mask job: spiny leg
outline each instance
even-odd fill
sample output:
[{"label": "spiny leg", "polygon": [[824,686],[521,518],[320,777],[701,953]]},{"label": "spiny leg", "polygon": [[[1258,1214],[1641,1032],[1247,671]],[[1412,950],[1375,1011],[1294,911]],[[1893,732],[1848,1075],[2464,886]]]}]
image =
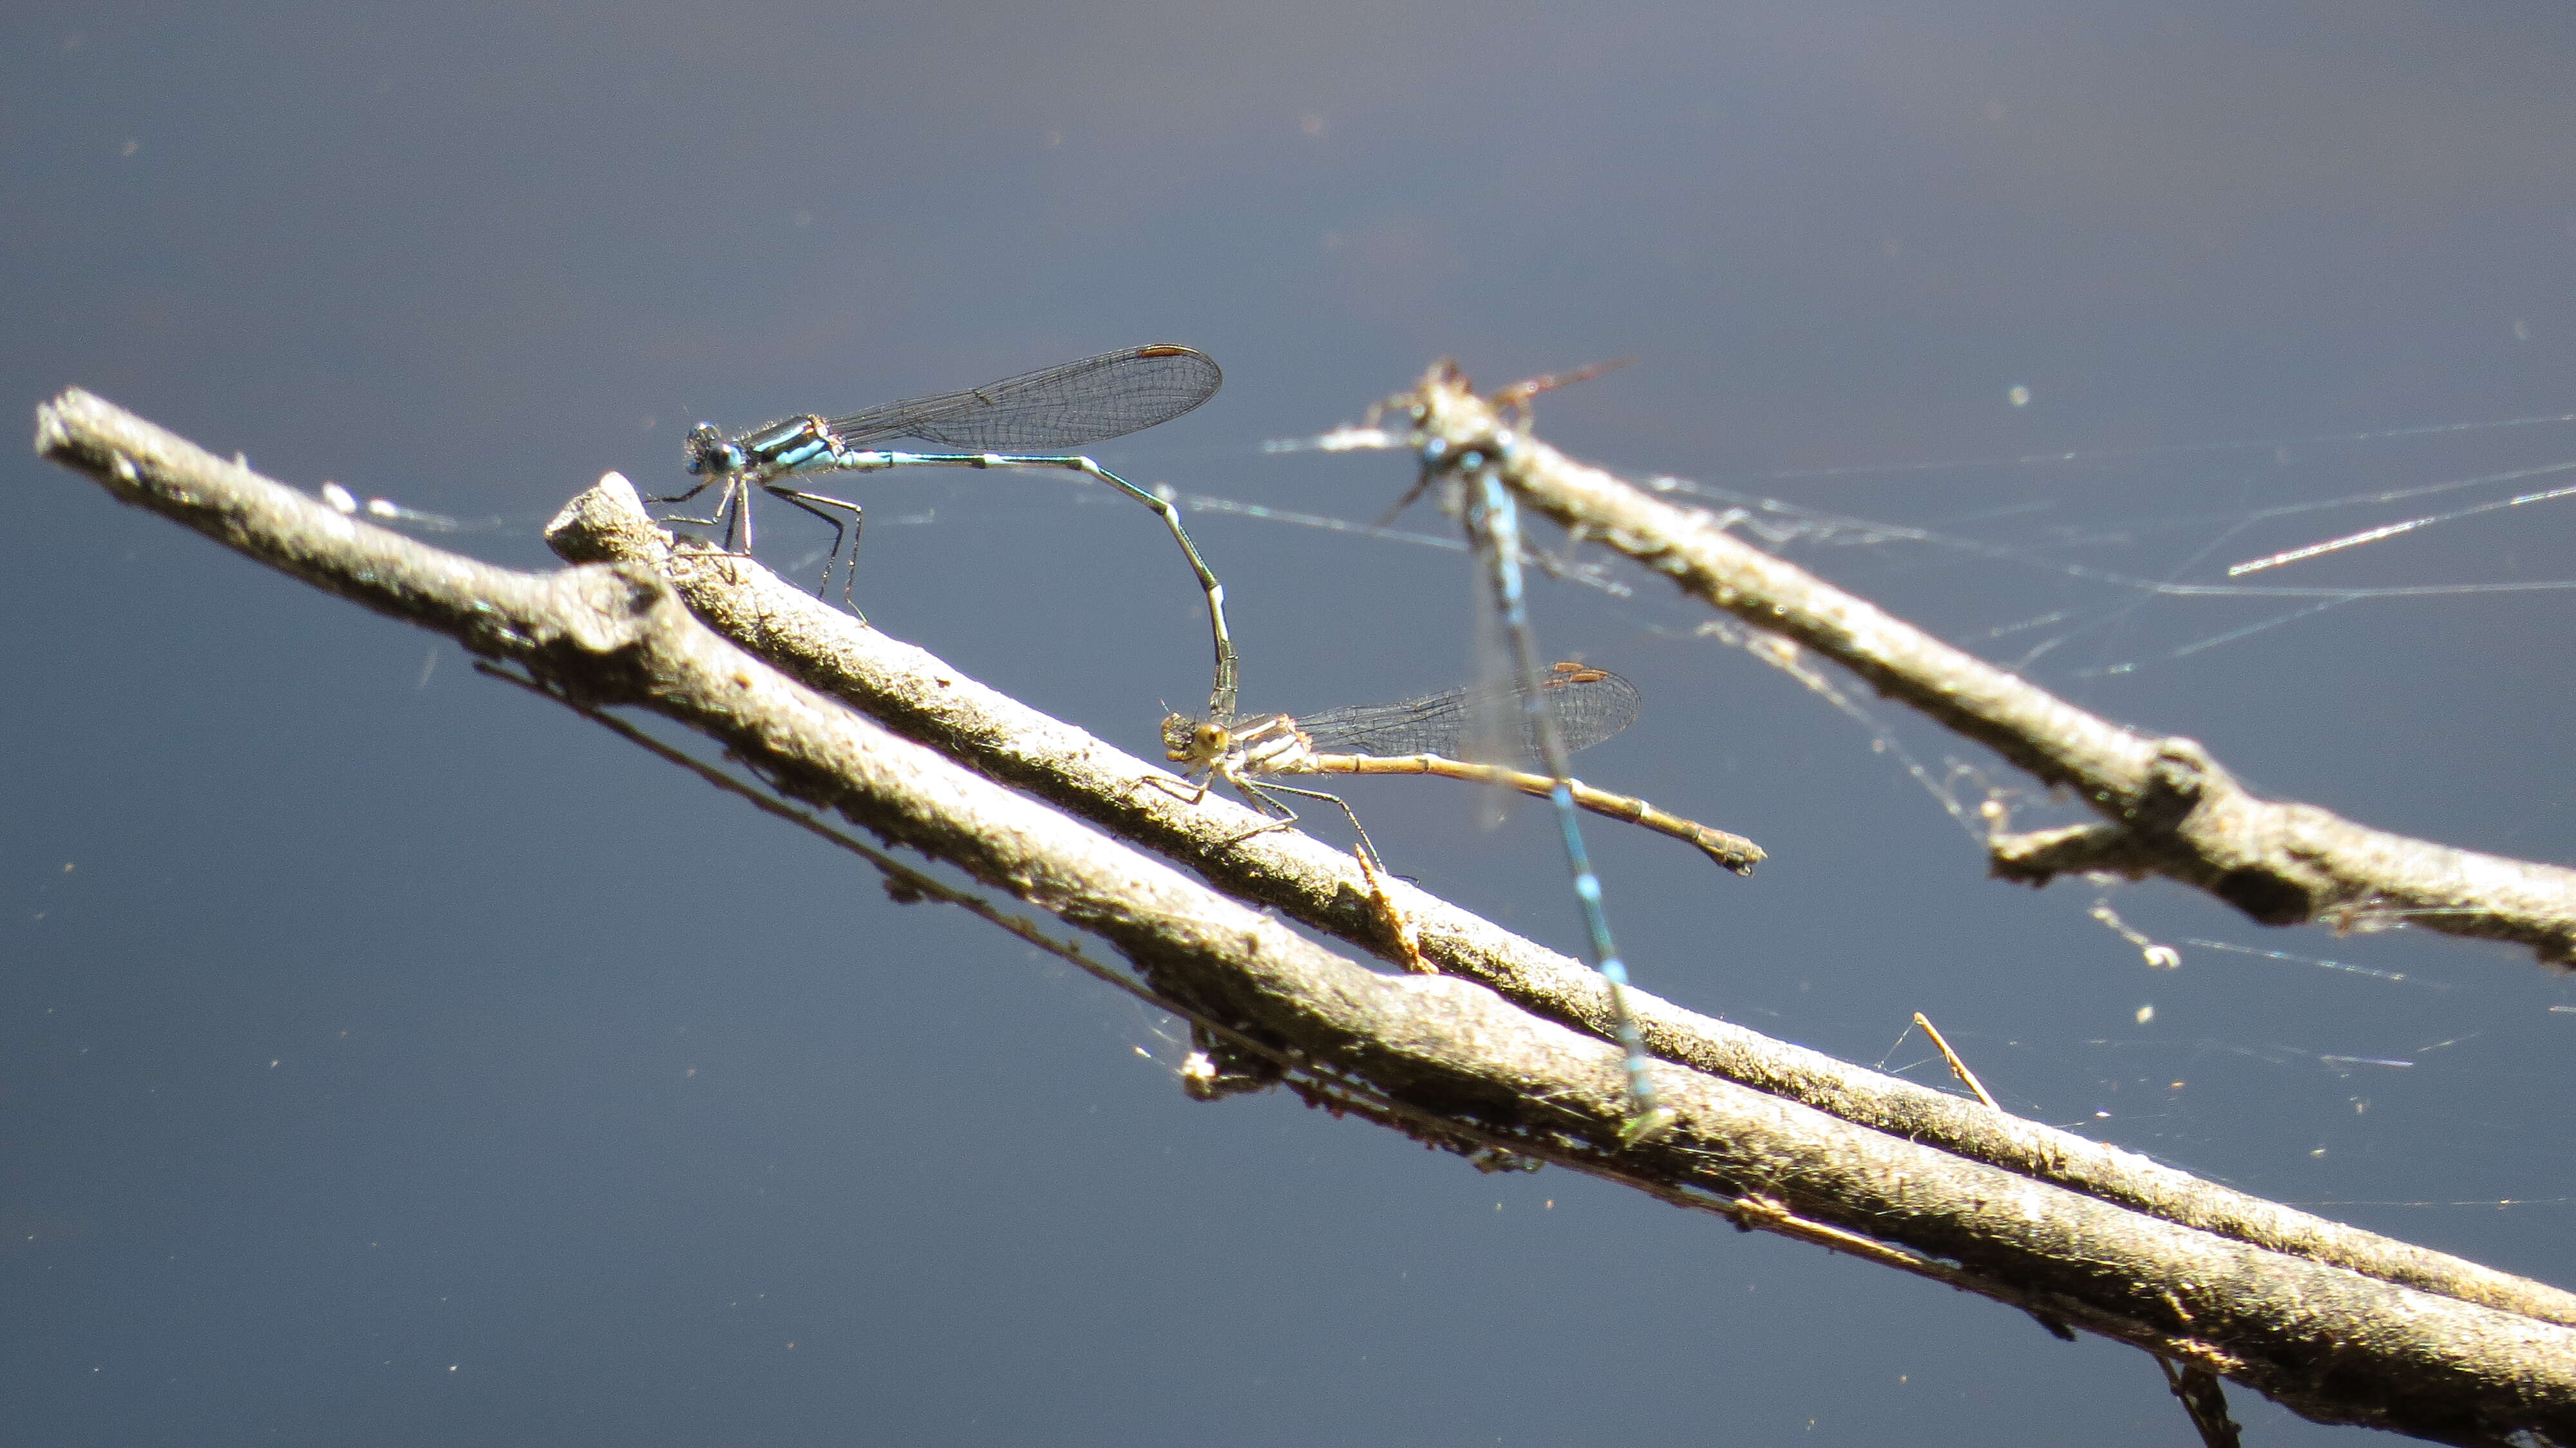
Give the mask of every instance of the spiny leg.
[{"label": "spiny leg", "polygon": [[[789,488],[770,483],[762,485],[766,491],[827,522],[834,528],[834,542],[826,560],[817,597],[827,599],[829,577],[835,563],[840,560],[845,540],[848,548],[844,593],[845,606],[864,623],[864,613],[857,608],[852,593],[863,527],[863,509],[855,502]],[[824,508],[846,509],[850,519],[846,535],[838,518]]]},{"label": "spiny leg", "polygon": [[[703,518],[679,515],[664,518],[659,521],[684,523],[696,526],[712,527],[721,523],[726,526],[725,551],[734,552],[730,545],[732,536],[731,511],[735,506],[741,486],[740,479],[728,478],[722,482],[718,500],[711,515]],[[707,487],[719,485],[711,478],[678,495],[652,496],[647,500],[658,503],[670,503],[687,501],[702,493]]]},{"label": "spiny leg", "polygon": [[[1229,848],[1264,833],[1293,828],[1298,818],[1295,812],[1233,773],[1220,769],[1212,772],[1234,786],[1268,822],[1226,843]],[[1207,799],[1212,784],[1196,779],[1175,780],[1163,774],[1148,774],[1132,781],[1129,788],[1152,787],[1192,806]]]},{"label": "spiny leg", "polygon": [[[711,477],[703,479],[682,493],[675,495],[646,495],[646,501],[657,503],[675,503],[689,501],[711,486],[717,486],[718,479]],[[697,522],[702,520],[676,519],[672,521],[686,521]]]},{"label": "spiny leg", "polygon": [[1280,784],[1274,780],[1257,785],[1239,777],[1232,778],[1238,789],[1287,814],[1283,825],[1298,818],[1292,809],[1269,794],[1276,791],[1328,802],[1341,809],[1359,839],[1354,851],[1376,908],[1395,945],[1399,963],[1414,973],[1433,974],[1437,972],[1420,953],[1420,929],[1399,909],[1385,883],[1386,870],[1381,856],[1351,807],[1340,797],[1326,792]]},{"label": "spiny leg", "polygon": [[1270,822],[1231,841],[1229,845],[1239,844],[1264,833],[1294,829],[1301,816],[1262,786],[1256,785],[1230,767],[1220,767],[1213,771],[1215,776],[1230,784],[1256,811],[1268,818]]}]

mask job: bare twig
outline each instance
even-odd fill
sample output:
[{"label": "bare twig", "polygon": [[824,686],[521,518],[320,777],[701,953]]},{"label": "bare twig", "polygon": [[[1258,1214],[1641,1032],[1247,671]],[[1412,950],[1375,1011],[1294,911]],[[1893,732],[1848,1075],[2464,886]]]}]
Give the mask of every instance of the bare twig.
[{"label": "bare twig", "polygon": [[1955,1077],[1968,1087],[1974,1096],[1990,1110],[2002,1110],[1973,1071],[1953,1049],[1925,1014],[1916,1011],[1913,1015],[1913,1024],[1921,1028],[1947,1062]]},{"label": "bare twig", "polygon": [[823,806],[894,842],[938,858],[1115,946],[1158,994],[1324,1079],[1355,1077],[1401,1112],[1382,1118],[1449,1146],[1460,1142],[1420,1123],[1454,1121],[1467,1137],[1724,1205],[1739,1221],[1857,1251],[2232,1377],[2318,1420],[2365,1423],[2462,1443],[2576,1442],[2576,1330],[2391,1285],[2152,1218],[1840,1121],[1794,1103],[1665,1063],[1653,1068],[1676,1128],[1651,1148],[1614,1150],[1625,1098],[1615,1047],[1520,1011],[1481,987],[1446,976],[1375,975],[1078,823],[860,719],[707,633],[655,573],[629,565],[578,568],[544,579],[473,563],[353,521],[77,391],[39,413],[38,450],[97,479],[121,499],[154,509],[326,589],[449,634],[590,708],[641,707],[709,735],[779,792]]},{"label": "bare twig", "polygon": [[2264,925],[2323,922],[2341,927],[2400,921],[2445,933],[2521,943],[2548,965],[2576,965],[2576,870],[2462,850],[2364,827],[2313,805],[2262,800],[2243,788],[2193,739],[2145,737],[2088,713],[1732,536],[1710,514],[1664,502],[1597,468],[1572,460],[1530,435],[1523,414],[1481,398],[1454,365],[1443,363],[1400,401],[1411,409],[1415,445],[1498,458],[1510,486],[1532,506],[1571,529],[1603,542],[1749,624],[1830,656],[1877,688],[1966,737],[1983,743],[2046,783],[2071,787],[2105,822],[1994,838],[1988,844],[1993,874],[2036,885],[2069,871],[2159,874],[2210,892]]}]

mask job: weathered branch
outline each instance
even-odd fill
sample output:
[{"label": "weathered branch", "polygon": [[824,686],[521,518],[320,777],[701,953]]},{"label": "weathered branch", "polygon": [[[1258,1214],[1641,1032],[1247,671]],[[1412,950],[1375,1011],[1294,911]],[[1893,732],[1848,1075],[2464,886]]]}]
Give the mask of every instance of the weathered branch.
[{"label": "weathered branch", "polygon": [[[1373,974],[1083,825],[859,718],[709,634],[659,576],[634,565],[580,567],[543,579],[476,564],[358,523],[76,391],[39,413],[38,450],[98,479],[121,499],[154,509],[335,593],[448,633],[584,705],[641,707],[709,735],[783,793],[813,801],[1097,935],[1124,953],[1158,994],[1298,1069],[1308,1091],[1448,1145],[1496,1143],[1727,1212],[1742,1224],[1796,1235],[1970,1289],[2231,1377],[2320,1420],[2367,1423],[2461,1443],[2576,1442],[2576,1330],[2391,1284],[2149,1217],[1829,1117],[1807,1107],[1670,1064],[1656,1065],[1657,1086],[1679,1118],[1671,1136],[1647,1149],[1613,1152],[1624,1101],[1615,1047],[1527,1013],[1463,979]],[[1368,1083],[1356,1099],[1334,1094],[1346,1077]]]},{"label": "weathered branch", "polygon": [[2371,829],[2311,805],[2263,800],[2244,789],[2193,739],[2145,737],[2089,713],[1735,537],[1712,514],[1663,501],[1597,468],[1572,460],[1529,434],[1524,416],[1477,395],[1455,367],[1442,363],[1409,395],[1416,445],[1437,442],[1452,457],[1474,454],[1499,459],[1509,485],[1531,506],[1584,537],[1601,541],[1751,625],[1830,656],[1879,690],[2001,754],[2042,781],[2074,789],[2107,822],[1990,840],[1992,873],[2037,885],[2062,872],[2110,871],[2138,877],[2156,873],[2209,892],[2266,925],[2320,922],[2341,928],[2394,919],[2444,933],[2524,944],[2545,964],[2576,966],[2576,870],[2479,853]]},{"label": "weathered branch", "polygon": [[[665,571],[699,617],[739,645],[906,736],[1188,866],[1219,887],[1395,961],[1368,886],[1353,858],[1213,794],[1197,804],[1138,781],[1161,776],[1157,768],[970,679],[929,653],[861,623],[745,560],[682,547],[647,514],[627,481],[613,474],[565,506],[546,535],[568,561],[624,561]],[[2144,1157],[1697,1014],[1633,989],[1630,998],[1654,1054],[1860,1124],[2172,1221],[2425,1290],[2576,1327],[2576,1294],[2312,1216],[2190,1176]],[[1443,972],[1473,978],[1539,1014],[1601,1036],[1611,1030],[1606,988],[1590,966],[1527,940],[1407,883],[1384,886],[1419,932],[1422,954]]]}]

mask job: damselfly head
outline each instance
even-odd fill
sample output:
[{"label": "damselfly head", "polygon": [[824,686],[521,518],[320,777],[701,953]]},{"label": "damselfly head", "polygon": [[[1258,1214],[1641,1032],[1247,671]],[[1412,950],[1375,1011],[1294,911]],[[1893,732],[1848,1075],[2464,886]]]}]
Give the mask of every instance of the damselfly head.
[{"label": "damselfly head", "polygon": [[710,422],[701,422],[691,430],[683,444],[684,465],[689,474],[726,476],[741,470],[745,461],[741,449],[727,440],[721,430]]},{"label": "damselfly head", "polygon": [[1206,765],[1224,755],[1232,743],[1230,731],[1214,721],[1196,720],[1178,713],[1170,713],[1163,722],[1162,731],[1167,760],[1196,768]]}]

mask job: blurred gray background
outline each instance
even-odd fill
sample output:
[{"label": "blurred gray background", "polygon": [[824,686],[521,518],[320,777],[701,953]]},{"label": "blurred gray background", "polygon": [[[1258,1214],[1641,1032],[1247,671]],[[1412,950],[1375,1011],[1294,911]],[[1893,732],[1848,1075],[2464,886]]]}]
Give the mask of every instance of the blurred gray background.
[{"label": "blurred gray background", "polygon": [[[2266,576],[2343,600],[2157,593],[2279,548],[2550,487],[2575,453],[2576,25],[2559,6],[2160,6],[502,6],[10,9],[0,392],[22,410],[76,383],[302,488],[337,483],[472,525],[439,541],[513,566],[550,567],[536,528],[606,468],[666,490],[687,425],[849,409],[1155,339],[1209,350],[1230,380],[1198,413],[1097,450],[1141,483],[1345,520],[1375,519],[1411,480],[1401,456],[1264,455],[1259,443],[1344,423],[1448,353],[1488,384],[1614,357],[1636,366],[1540,399],[1540,431],[1583,457],[1768,499],[1780,551],[2115,719],[2202,738],[2256,787],[2448,842],[2546,861],[2576,859],[2564,669],[2576,498],[2477,515]],[[8,471],[0,982],[0,1441],[34,1444],[1552,1443],[2188,1441],[2150,1361],[1973,1299],[1552,1171],[1504,1180],[1276,1094],[1203,1107],[1182,1097],[1176,1027],[952,910],[892,905],[868,871],[526,695],[476,679],[458,650],[272,575],[18,452]],[[1761,839],[1774,857],[1748,882],[1657,836],[1595,829],[1615,922],[1646,989],[1857,1061],[1945,1081],[1906,1022],[1927,1011],[2010,1106],[2278,1199],[2567,1285],[2576,1165],[2564,1101],[2576,993],[2517,953],[2416,935],[2267,931],[2171,886],[2008,888],[1905,761],[1966,806],[2023,781],[1857,690],[1880,733],[1718,640],[1660,583],[1541,589],[1543,641],[1637,680],[1647,717],[1583,759],[1585,777]],[[858,596],[874,623],[1138,752],[1206,683],[1197,594],[1144,510],[1055,475],[845,479],[872,522]],[[1467,677],[1470,581],[1458,553],[1202,509],[1192,528],[1230,588],[1253,707],[1299,709],[1424,693]],[[1560,861],[1535,810],[1486,832],[1467,790],[1393,779],[1347,791],[1399,871],[1563,949],[1578,943]],[[763,549],[804,576],[823,531],[776,509]],[[2259,1443],[2349,1440],[2236,1394]],[[2096,907],[2184,959],[2154,971]]]}]

